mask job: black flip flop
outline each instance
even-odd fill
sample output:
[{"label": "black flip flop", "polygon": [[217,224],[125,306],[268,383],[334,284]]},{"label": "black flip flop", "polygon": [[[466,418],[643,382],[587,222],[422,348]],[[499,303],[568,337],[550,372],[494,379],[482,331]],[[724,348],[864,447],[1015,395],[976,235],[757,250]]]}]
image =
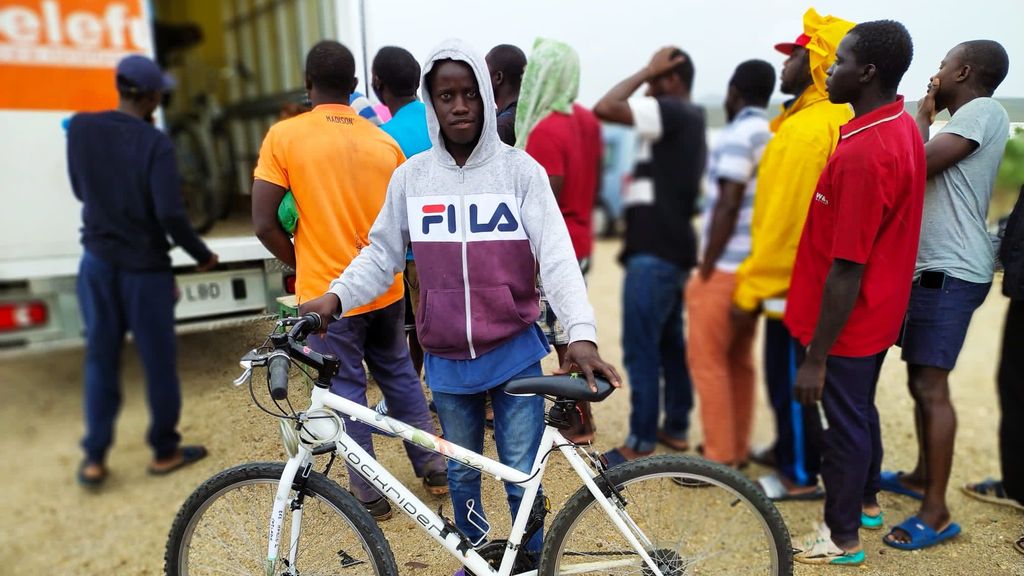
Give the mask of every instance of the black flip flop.
[{"label": "black flip flop", "polygon": [[770,446],[755,448],[750,450],[748,456],[748,460],[761,466],[772,469],[777,468],[777,464],[774,451],[774,445]]},{"label": "black flip flop", "polygon": [[[744,460],[735,465],[735,468],[742,471],[748,468],[750,464],[750,460]],[[704,443],[700,443],[695,446],[695,451],[699,456],[704,457]]]},{"label": "black flip flop", "polygon": [[813,491],[793,493],[788,490],[776,474],[770,474],[757,479],[755,483],[760,490],[773,502],[792,501],[811,501],[824,499],[826,493],[821,487],[816,485]]},{"label": "black flip flop", "polygon": [[147,468],[147,472],[151,475],[157,476],[161,476],[169,474],[179,469],[202,459],[208,455],[206,448],[200,445],[180,446],[182,458],[178,463],[171,467],[166,469],[156,470],[151,466]]},{"label": "black flip flop", "polygon": [[87,460],[82,460],[77,470],[76,475],[77,482],[82,486],[86,488],[93,489],[99,488],[105,481],[108,475],[107,467],[100,465],[103,472],[101,476],[97,477],[89,477],[84,474],[85,468],[92,463]]}]

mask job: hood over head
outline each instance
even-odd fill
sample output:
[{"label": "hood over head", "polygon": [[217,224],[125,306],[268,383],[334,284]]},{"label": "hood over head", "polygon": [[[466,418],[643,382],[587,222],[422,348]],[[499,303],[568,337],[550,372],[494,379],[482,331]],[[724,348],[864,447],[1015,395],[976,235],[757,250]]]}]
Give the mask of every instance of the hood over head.
[{"label": "hood over head", "polygon": [[782,113],[775,117],[770,124],[773,132],[777,131],[783,122],[790,116],[807,106],[823,100],[829,100],[825,82],[828,70],[836,60],[836,51],[840,42],[853,27],[855,23],[830,15],[822,17],[814,8],[809,8],[805,13],[803,19],[803,34],[798,38],[799,42],[780,45],[791,50],[790,46],[794,44],[803,46],[807,49],[812,83],[796,100],[783,106]]},{"label": "hood over head", "polygon": [[428,130],[432,146],[431,152],[436,160],[445,165],[455,166],[455,161],[444,145],[444,140],[428,86],[427,77],[440,61],[449,60],[464,62],[472,69],[478,84],[478,89],[483,105],[483,124],[480,137],[466,164],[466,168],[483,163],[496,153],[502,145],[497,132],[496,106],[487,66],[484,57],[475,49],[467,43],[459,39],[449,39],[442,42],[432,50],[422,68],[421,95],[425,104]]},{"label": "hood over head", "polygon": [[553,111],[571,115],[573,103],[578,96],[580,77],[580,68],[578,55],[569,45],[552,39],[536,38],[525,71],[517,107],[516,122],[516,148],[525,148],[530,133],[537,124]]},{"label": "hood over head", "polygon": [[809,38],[805,47],[809,52],[810,71],[813,81],[812,88],[819,94],[827,96],[825,81],[827,76],[826,72],[835,61],[838,45],[843,38],[855,24],[849,21],[830,15],[822,17],[814,8],[809,8],[803,18],[804,32]]}]

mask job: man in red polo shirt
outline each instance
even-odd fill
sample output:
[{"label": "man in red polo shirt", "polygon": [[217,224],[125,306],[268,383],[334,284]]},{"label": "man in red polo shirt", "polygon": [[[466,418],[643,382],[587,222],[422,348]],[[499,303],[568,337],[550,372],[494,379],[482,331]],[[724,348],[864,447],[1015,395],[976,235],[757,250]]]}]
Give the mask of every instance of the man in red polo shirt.
[{"label": "man in red polo shirt", "polygon": [[825,525],[806,538],[795,540],[796,559],[804,563],[855,565],[863,563],[865,556],[857,533],[863,522],[868,527],[881,526],[881,513],[876,501],[882,452],[878,413],[873,400],[885,351],[896,341],[908,302],[918,244],[926,176],[924,147],[914,119],[904,111],[903,98],[896,89],[912,58],[912,41],[904,26],[891,20],[857,24],[841,42],[826,84],[831,102],[852,104],[856,117],[840,129],[840,141],[818,182],[798,248],[784,320],[791,333],[800,342],[795,397],[803,404],[818,404],[823,428],[821,473],[826,490]]}]

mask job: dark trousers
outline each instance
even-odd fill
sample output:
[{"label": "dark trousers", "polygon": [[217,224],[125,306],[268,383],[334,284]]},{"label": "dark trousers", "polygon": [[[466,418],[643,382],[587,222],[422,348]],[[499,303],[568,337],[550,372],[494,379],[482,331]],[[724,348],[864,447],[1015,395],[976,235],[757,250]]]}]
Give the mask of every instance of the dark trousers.
[{"label": "dark trousers", "polygon": [[180,437],[176,430],[181,408],[180,388],[176,370],[176,340],[174,330],[174,280],[171,270],[143,272],[125,271],[87,252],[81,258],[77,286],[77,294],[84,323],[86,340],[84,406],[86,433],[81,443],[90,462],[103,463],[114,438],[115,421],[122,402],[120,379],[121,354],[126,331],[131,330],[144,369],[150,425],[146,438],[158,459],[171,457],[177,449]]},{"label": "dark trousers", "polygon": [[820,466],[818,413],[815,407],[805,407],[796,402],[793,391],[797,366],[797,353],[802,354],[802,347],[791,335],[781,320],[765,318],[764,366],[768,397],[775,415],[776,429],[775,457],[779,473],[799,486],[812,486],[817,484]]},{"label": "dark trousers", "polygon": [[692,385],[687,364],[683,320],[683,298],[688,272],[667,261],[649,254],[633,254],[627,259],[623,293],[623,359],[629,377],[631,406],[630,431],[624,445],[639,452],[652,451],[656,447],[660,422],[662,432],[672,438],[683,441],[687,439],[690,412],[693,406]]},{"label": "dark trousers", "polygon": [[[309,336],[307,342],[311,349],[321,353],[329,352],[338,356],[341,364],[338,374],[332,379],[331,392],[366,407],[367,380],[363,364],[364,358],[387,403],[390,416],[407,424],[429,432],[436,431],[428,409],[419,377],[414,371],[405,339],[404,324],[405,307],[402,299],[384,308],[344,318],[329,324],[326,334]],[[407,443],[405,447],[416,474],[421,477],[433,472],[446,469],[444,459],[439,455]],[[380,498],[380,493],[349,467],[350,489],[364,503]],[[369,455],[374,455],[370,429],[367,425],[353,421],[346,421],[346,431]]]},{"label": "dark trousers", "polygon": [[1000,455],[1004,488],[1009,496],[1024,504],[1024,300],[1011,301],[1006,317],[998,375],[998,386],[1001,415],[999,432],[1000,440]]},{"label": "dark trousers", "polygon": [[[857,542],[863,504],[876,504],[883,450],[880,432],[879,415],[874,401],[880,371],[886,351],[875,355],[857,358],[828,356],[822,402],[829,429],[820,432],[821,442],[821,474],[826,493],[824,519],[831,532],[833,541],[841,545]],[[821,428],[816,406],[805,406],[805,412],[814,413]],[[797,344],[798,363],[804,360],[803,348]]]}]

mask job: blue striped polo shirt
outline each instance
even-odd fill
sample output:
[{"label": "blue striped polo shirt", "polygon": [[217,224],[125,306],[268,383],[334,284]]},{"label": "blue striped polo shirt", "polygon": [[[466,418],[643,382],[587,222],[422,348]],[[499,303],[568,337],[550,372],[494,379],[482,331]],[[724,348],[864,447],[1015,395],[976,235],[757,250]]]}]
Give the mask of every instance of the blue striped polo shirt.
[{"label": "blue striped polo shirt", "polygon": [[702,233],[702,246],[706,246],[713,213],[719,196],[718,181],[722,179],[746,184],[745,192],[736,227],[723,253],[716,264],[717,270],[734,273],[750,252],[751,240],[751,225],[757,168],[766,145],[772,136],[767,113],[764,108],[746,107],[721,131],[711,149],[705,193]]}]

